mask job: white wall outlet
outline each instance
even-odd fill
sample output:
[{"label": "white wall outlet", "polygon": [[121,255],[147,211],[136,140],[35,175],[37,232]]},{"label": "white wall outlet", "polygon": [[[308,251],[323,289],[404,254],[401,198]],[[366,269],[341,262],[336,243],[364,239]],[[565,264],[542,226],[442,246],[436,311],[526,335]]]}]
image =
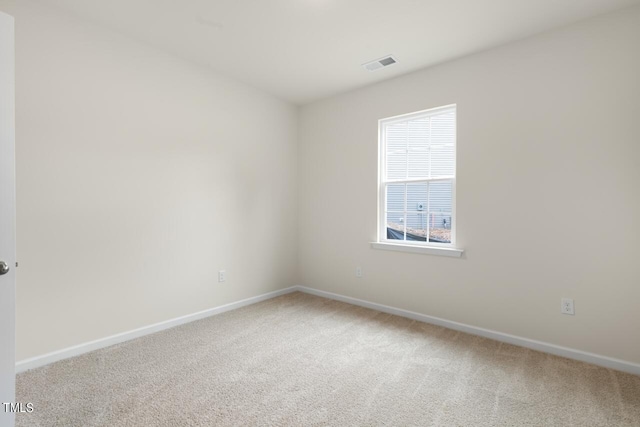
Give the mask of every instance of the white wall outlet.
[{"label": "white wall outlet", "polygon": [[574,303],[573,299],[567,298],[562,298],[561,301],[561,313],[564,314],[570,315],[574,315]]},{"label": "white wall outlet", "polygon": [[356,267],[355,274],[357,278],[362,278],[363,276],[363,271],[361,267]]},{"label": "white wall outlet", "polygon": [[226,271],[224,270],[220,270],[218,273],[218,282],[225,282],[226,280]]}]

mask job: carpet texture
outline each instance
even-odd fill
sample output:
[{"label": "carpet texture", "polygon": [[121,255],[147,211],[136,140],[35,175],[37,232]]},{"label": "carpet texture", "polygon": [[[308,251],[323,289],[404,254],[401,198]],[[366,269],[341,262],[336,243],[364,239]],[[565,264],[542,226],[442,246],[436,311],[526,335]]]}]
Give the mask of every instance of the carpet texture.
[{"label": "carpet texture", "polygon": [[251,425],[296,426],[378,426],[640,426],[640,377],[558,357],[360,307],[297,292],[22,373],[17,377],[17,399],[21,402],[33,402],[35,410],[30,414],[18,414],[16,426],[232,426]]}]

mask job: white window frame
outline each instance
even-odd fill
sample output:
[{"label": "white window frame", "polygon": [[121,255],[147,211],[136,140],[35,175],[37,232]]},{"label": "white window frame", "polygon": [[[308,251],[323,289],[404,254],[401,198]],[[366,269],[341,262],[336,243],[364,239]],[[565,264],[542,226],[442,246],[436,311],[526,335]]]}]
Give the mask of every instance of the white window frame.
[{"label": "white window frame", "polygon": [[[379,158],[378,179],[378,231],[377,242],[372,244],[373,248],[405,251],[458,257],[464,252],[456,247],[456,225],[457,221],[456,208],[457,147],[457,107],[455,103],[445,106],[378,120],[378,134],[379,138],[378,149]],[[454,139],[454,165],[453,176],[433,178],[411,178],[396,180],[386,180],[386,174],[386,126],[402,122],[439,115],[452,110],[455,114]],[[451,180],[452,184],[451,238],[451,243],[427,242],[387,239],[386,196],[386,185],[391,184],[426,183]],[[405,213],[407,212],[406,201],[407,197],[405,192]]]}]

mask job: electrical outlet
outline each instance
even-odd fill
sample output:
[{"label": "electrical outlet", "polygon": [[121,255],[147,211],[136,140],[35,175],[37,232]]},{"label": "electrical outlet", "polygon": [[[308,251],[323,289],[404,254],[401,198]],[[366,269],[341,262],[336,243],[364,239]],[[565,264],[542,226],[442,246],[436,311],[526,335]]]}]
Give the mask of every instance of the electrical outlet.
[{"label": "electrical outlet", "polygon": [[363,271],[361,267],[356,267],[355,274],[357,278],[362,278],[363,276]]},{"label": "electrical outlet", "polygon": [[561,301],[561,313],[564,314],[570,315],[574,315],[574,303],[573,299],[567,298],[562,298]]},{"label": "electrical outlet", "polygon": [[224,270],[220,270],[218,273],[218,282],[225,282],[226,280],[226,271]]}]

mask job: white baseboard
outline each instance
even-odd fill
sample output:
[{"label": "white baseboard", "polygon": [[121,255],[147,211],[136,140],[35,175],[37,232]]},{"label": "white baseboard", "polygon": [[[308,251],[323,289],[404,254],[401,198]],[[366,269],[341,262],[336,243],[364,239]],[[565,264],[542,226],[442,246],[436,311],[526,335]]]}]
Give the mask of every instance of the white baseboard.
[{"label": "white baseboard", "polygon": [[634,374],[640,376],[640,364],[635,363],[596,354],[521,337],[452,321],[367,301],[303,286],[297,286],[296,290],[306,293],[352,304],[403,317],[456,330],[535,350],[600,366]]},{"label": "white baseboard", "polygon": [[110,346],[184,324],[253,304],[298,290],[298,286],[294,286],[260,295],[224,305],[150,325],[129,331],[92,341],[20,361],[16,362],[16,373],[22,372],[49,364],[58,361]]},{"label": "white baseboard", "polygon": [[187,323],[263,301],[296,291],[300,291],[306,293],[352,304],[411,319],[444,327],[551,354],[581,361],[633,374],[640,375],[640,364],[591,353],[482,328],[367,301],[303,286],[293,286],[199,312],[96,340],[16,362],[16,373],[22,372],[75,356],[147,335]]}]

